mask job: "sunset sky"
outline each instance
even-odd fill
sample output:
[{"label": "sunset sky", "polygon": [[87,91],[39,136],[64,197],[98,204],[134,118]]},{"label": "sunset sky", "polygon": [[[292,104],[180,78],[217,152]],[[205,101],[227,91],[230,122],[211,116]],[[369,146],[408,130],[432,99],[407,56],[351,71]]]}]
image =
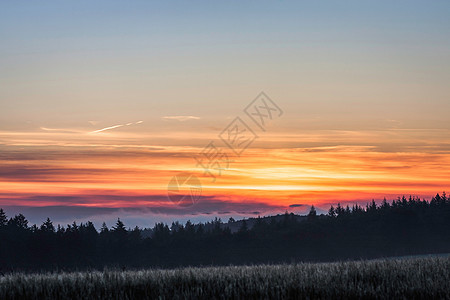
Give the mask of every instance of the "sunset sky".
[{"label": "sunset sky", "polygon": [[[104,220],[110,225],[120,216],[127,226],[151,227],[157,221],[206,221],[218,216],[224,219],[283,213],[289,211],[303,213],[313,204],[321,211],[338,202],[352,204],[411,194],[428,198],[449,188],[450,165],[450,1],[282,1],[215,2],[207,1],[134,2],[110,1],[55,1],[33,2],[1,1],[0,11],[0,205],[10,217],[21,211],[33,223],[41,223],[47,217],[61,224],[91,220],[98,226]],[[188,207],[179,207],[166,196],[169,180],[181,172],[189,172],[201,179],[202,193],[196,204]],[[258,136],[240,156],[235,155],[219,136],[237,116]],[[204,172],[195,159],[211,141],[231,159],[229,166],[214,180]],[[260,129],[243,111],[263,90],[282,111]]]}]

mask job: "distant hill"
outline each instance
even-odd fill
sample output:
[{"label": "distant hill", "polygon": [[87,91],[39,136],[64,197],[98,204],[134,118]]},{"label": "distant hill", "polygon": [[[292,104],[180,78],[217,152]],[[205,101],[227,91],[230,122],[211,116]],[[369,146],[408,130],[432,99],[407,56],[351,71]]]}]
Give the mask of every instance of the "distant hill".
[{"label": "distant hill", "polygon": [[[283,214],[278,214],[274,216],[270,216],[256,217],[239,220],[229,220],[224,223],[220,223],[220,228],[224,229],[228,227],[231,231],[231,233],[235,233],[239,231],[240,228],[242,228],[244,221],[249,230],[252,229],[257,222],[260,221],[270,224],[272,222],[280,222],[286,216]],[[208,222],[204,224],[194,224],[194,228],[197,229],[203,225],[204,231],[212,231],[214,227],[214,222]],[[153,235],[153,228],[144,228],[141,233],[143,238],[151,238]],[[291,213],[290,216],[298,222],[304,221],[308,218],[303,215],[299,215]]]}]

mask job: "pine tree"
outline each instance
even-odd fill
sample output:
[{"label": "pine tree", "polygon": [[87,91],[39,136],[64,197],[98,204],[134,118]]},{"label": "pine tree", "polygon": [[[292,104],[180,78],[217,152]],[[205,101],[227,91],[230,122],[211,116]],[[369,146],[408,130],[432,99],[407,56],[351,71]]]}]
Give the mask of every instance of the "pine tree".
[{"label": "pine tree", "polygon": [[335,211],[337,216],[338,216],[338,217],[343,215],[344,211],[345,210],[341,207],[340,203],[338,203]]},{"label": "pine tree", "polygon": [[346,215],[350,215],[351,213],[351,211],[349,205],[347,205],[345,209],[345,213]]},{"label": "pine tree", "polygon": [[385,210],[389,209],[390,207],[389,203],[387,201],[385,197],[382,202],[381,208]]},{"label": "pine tree", "polygon": [[333,217],[333,218],[336,217],[336,213],[334,208],[332,204],[328,212],[328,216]]},{"label": "pine tree", "polygon": [[311,220],[316,218],[317,217],[317,213],[315,208],[314,205],[312,205],[310,211],[307,216],[309,220],[310,219]]},{"label": "pine tree", "polygon": [[65,228],[63,227],[59,224],[58,223],[57,229],[57,233],[60,234],[60,235],[65,233]]},{"label": "pine tree", "polygon": [[112,231],[118,233],[122,233],[127,231],[125,226],[123,222],[122,222],[119,217],[118,219],[115,226],[112,227]]},{"label": "pine tree", "polygon": [[241,227],[240,225],[239,232],[242,233],[246,233],[248,230],[248,228],[246,220],[244,220],[246,219],[242,220]]},{"label": "pine tree", "polygon": [[188,220],[185,225],[186,233],[187,231],[190,235],[191,234],[195,233],[195,227],[190,220]]},{"label": "pine tree", "polygon": [[177,222],[172,222],[171,229],[170,227],[172,233],[173,232],[178,232],[183,230],[184,229],[182,224],[179,223],[179,221],[175,221]]},{"label": "pine tree", "polygon": [[103,222],[101,227],[100,232],[102,234],[106,234],[110,231],[109,230],[105,222]]},{"label": "pine tree", "polygon": [[128,241],[128,232],[123,222],[122,222],[119,217],[118,219],[115,226],[113,226],[111,231],[114,239],[119,245],[120,248],[124,248],[126,245]]},{"label": "pine tree", "polygon": [[47,218],[47,220],[41,225],[40,230],[46,232],[55,232],[55,228],[51,220],[49,219],[51,218]]},{"label": "pine tree", "polygon": [[6,226],[8,222],[7,217],[4,211],[0,207],[0,227]]},{"label": "pine tree", "polygon": [[28,229],[28,222],[23,214],[19,214],[12,218],[8,221],[8,225],[11,225],[20,229]]}]

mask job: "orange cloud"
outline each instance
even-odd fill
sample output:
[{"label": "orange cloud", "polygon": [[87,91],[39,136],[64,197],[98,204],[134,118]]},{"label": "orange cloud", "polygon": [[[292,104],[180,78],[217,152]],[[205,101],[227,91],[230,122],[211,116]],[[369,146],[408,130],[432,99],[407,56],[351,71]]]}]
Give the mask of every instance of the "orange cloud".
[{"label": "orange cloud", "polygon": [[[239,157],[232,156],[229,168],[211,171],[216,177],[215,181],[197,163],[194,158],[210,140],[204,131],[191,136],[196,138],[195,146],[186,146],[186,134],[172,132],[152,134],[115,132],[100,142],[92,137],[75,132],[43,132],[36,135],[29,133],[3,133],[0,160],[2,166],[0,173],[0,205],[71,205],[113,207],[154,207],[171,205],[164,197],[170,178],[181,171],[193,171],[202,181],[204,199],[219,199],[233,203],[263,203],[271,207],[287,207],[294,203],[326,205],[340,201],[362,202],[410,193],[421,196],[429,196],[445,189],[448,183],[450,159],[450,150],[442,135],[445,131],[431,131],[428,136],[422,131],[405,131],[394,130],[386,132],[308,131],[302,134],[288,133],[281,134],[269,133],[256,142]],[[231,156],[232,152],[216,141],[217,145]],[[93,197],[92,190],[98,191],[99,199]],[[144,196],[154,196],[151,201],[144,200]]]}]

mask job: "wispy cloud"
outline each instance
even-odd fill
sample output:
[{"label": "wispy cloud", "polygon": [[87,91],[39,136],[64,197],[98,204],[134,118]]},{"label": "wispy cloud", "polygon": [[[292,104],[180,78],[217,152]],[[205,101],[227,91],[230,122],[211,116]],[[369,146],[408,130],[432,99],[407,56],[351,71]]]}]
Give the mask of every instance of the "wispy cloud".
[{"label": "wispy cloud", "polygon": [[181,122],[191,120],[196,120],[200,119],[200,117],[194,116],[164,116],[163,119],[170,120],[176,120]]},{"label": "wispy cloud", "polygon": [[132,122],[125,124],[120,124],[108,127],[93,131],[89,132],[89,134],[93,134],[102,132],[108,130],[109,130],[126,126],[134,125],[135,124],[139,124],[143,123],[143,121],[140,121],[136,122]]},{"label": "wispy cloud", "polygon": [[62,133],[79,133],[82,131],[78,130],[70,129],[60,128],[56,128],[40,127],[41,130],[49,132]]},{"label": "wispy cloud", "polygon": [[297,207],[302,207],[306,205],[304,204],[292,204],[288,206],[292,208]]}]

